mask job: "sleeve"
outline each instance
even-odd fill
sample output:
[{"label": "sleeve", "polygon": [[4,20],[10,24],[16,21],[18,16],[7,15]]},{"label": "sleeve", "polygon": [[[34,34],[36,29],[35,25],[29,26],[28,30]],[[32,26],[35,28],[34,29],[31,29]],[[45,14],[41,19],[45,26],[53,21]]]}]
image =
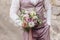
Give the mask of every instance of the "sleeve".
[{"label": "sleeve", "polygon": [[20,24],[20,20],[16,20],[19,19],[18,15],[17,14],[19,10],[20,6],[20,0],[12,0],[12,2],[10,10],[10,15],[9,13],[10,19],[12,19],[13,22],[19,26]]},{"label": "sleeve", "polygon": [[51,5],[50,0],[45,0],[44,3],[45,1],[45,5],[47,16],[47,21],[48,25],[51,25]]}]

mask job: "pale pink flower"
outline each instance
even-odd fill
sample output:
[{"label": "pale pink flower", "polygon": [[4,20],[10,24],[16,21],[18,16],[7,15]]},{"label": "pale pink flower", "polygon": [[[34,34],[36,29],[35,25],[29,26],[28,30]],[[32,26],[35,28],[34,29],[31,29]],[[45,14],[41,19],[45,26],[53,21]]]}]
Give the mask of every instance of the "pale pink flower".
[{"label": "pale pink flower", "polygon": [[30,15],[26,14],[25,13],[24,18],[27,22],[29,20],[29,16]]}]

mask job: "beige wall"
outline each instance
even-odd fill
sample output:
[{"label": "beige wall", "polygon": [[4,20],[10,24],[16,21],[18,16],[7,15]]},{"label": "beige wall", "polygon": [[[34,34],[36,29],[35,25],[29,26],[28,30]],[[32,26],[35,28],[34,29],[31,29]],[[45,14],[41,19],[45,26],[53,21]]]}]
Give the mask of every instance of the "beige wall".
[{"label": "beige wall", "polygon": [[19,27],[14,26],[10,21],[9,18],[9,14],[10,4],[11,0],[0,0],[0,40],[22,40],[22,38],[21,34],[22,34],[19,28]]},{"label": "beige wall", "polygon": [[[0,40],[23,40],[21,38],[21,34],[22,34],[20,30],[19,31],[19,27],[14,26],[9,19],[9,12],[11,1],[12,0],[0,0]],[[60,12],[60,6],[58,5],[54,5],[53,6],[53,2],[51,3],[52,5],[52,25],[50,31],[51,29],[51,34],[50,32],[51,36],[51,40],[60,40],[60,26],[59,28],[60,24],[60,14],[59,16]],[[51,0],[54,1],[55,4],[56,4],[55,1],[56,0]],[[58,3],[59,5],[60,2]]]},{"label": "beige wall", "polygon": [[56,5],[60,5],[60,0],[51,0],[52,4]]}]

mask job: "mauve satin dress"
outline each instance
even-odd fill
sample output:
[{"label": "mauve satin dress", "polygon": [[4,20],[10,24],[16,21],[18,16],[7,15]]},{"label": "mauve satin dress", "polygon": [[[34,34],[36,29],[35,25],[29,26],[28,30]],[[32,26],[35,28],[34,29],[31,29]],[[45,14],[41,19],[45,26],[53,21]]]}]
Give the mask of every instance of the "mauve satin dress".
[{"label": "mauve satin dress", "polygon": [[[33,40],[50,40],[50,35],[49,30],[50,26],[48,25],[47,24],[47,17],[45,17],[46,12],[44,15],[44,11],[45,7],[44,4],[44,0],[38,0],[36,1],[38,2],[34,3],[29,0],[20,0],[20,11],[23,10],[25,10],[31,12],[33,10],[35,10],[38,15],[39,15],[40,19],[42,19],[43,23],[40,25],[35,26],[32,30],[32,36]],[[27,36],[27,35],[26,34],[26,36]]]}]

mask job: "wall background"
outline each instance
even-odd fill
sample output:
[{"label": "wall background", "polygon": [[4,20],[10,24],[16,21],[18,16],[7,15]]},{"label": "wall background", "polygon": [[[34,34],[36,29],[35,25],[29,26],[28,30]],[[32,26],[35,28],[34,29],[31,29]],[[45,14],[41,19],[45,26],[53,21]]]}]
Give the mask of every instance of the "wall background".
[{"label": "wall background", "polygon": [[[9,19],[9,11],[11,3],[11,0],[0,0],[0,40],[22,40],[21,34],[22,34],[20,30],[18,29],[20,28],[11,23],[11,21]],[[60,40],[60,4],[59,6],[60,1],[58,0],[51,0],[52,8],[52,17],[51,21],[52,19],[52,24],[50,30],[51,40]],[[56,2],[59,1],[58,3]]]}]

